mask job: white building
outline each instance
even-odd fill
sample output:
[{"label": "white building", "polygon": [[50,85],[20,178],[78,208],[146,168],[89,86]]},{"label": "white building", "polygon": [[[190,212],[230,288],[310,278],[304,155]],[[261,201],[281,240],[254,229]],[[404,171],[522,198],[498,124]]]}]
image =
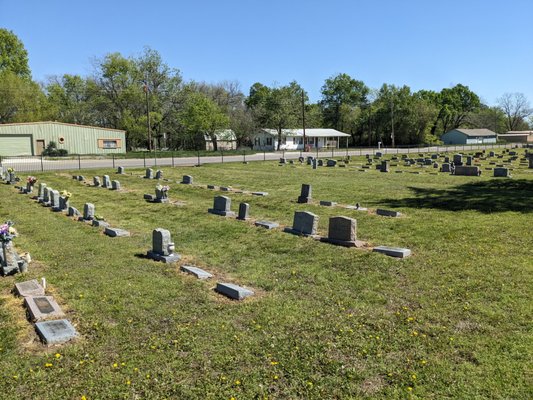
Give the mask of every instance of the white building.
[{"label": "white building", "polygon": [[[310,149],[323,148],[337,148],[347,146],[350,135],[333,129],[311,128],[305,130],[305,145],[304,140],[303,129],[282,129],[282,135],[280,149],[285,150],[304,150],[304,146]],[[261,129],[252,136],[253,148],[259,150],[277,150],[278,146],[278,133],[276,129]]]}]

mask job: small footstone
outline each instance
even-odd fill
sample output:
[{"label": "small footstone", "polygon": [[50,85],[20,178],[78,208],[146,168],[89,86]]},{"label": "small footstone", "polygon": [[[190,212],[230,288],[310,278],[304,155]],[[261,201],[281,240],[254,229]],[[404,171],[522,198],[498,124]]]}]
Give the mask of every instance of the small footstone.
[{"label": "small footstone", "polygon": [[269,229],[274,229],[279,227],[279,224],[275,222],[267,221],[256,221],[255,224],[257,226],[265,228],[271,230]]},{"label": "small footstone", "polygon": [[252,195],[259,196],[266,196],[269,194],[266,192],[251,192]]},{"label": "small footstone", "polygon": [[254,294],[254,292],[250,290],[231,283],[218,283],[215,290],[220,293],[232,299],[241,300]]},{"label": "small footstone", "polygon": [[31,321],[42,321],[47,319],[58,318],[66,316],[52,296],[29,296],[25,298],[25,303],[29,313]]},{"label": "small footstone", "polygon": [[97,220],[93,220],[92,222],[92,226],[97,227],[106,228],[110,226],[110,224],[104,221]]},{"label": "small footstone", "polygon": [[78,336],[78,334],[75,329],[69,321],[65,319],[60,320],[55,320],[51,321],[37,322],[35,325],[38,335],[40,336],[44,343],[48,345],[64,343]]},{"label": "small footstone", "polygon": [[216,189],[216,186],[214,185],[207,185],[207,188],[210,189]]},{"label": "small footstone", "polygon": [[30,296],[44,296],[45,292],[43,287],[38,283],[36,279],[28,281],[20,282],[15,284],[16,291],[19,295],[23,297]]},{"label": "small footstone", "polygon": [[323,206],[325,206],[332,207],[337,205],[337,203],[336,202],[328,201],[320,201],[319,204]]},{"label": "small footstone", "polygon": [[197,278],[203,280],[211,278],[213,275],[208,272],[201,269],[200,268],[188,265],[182,265],[180,269],[185,272],[193,275]]},{"label": "small footstone", "polygon": [[104,233],[109,236],[112,237],[127,237],[131,236],[129,231],[122,229],[116,228],[106,227]]},{"label": "small footstone", "polygon": [[400,212],[396,211],[387,210],[383,209],[377,209],[376,212],[377,215],[393,217],[398,217],[402,215]]},{"label": "small footstone", "polygon": [[155,196],[150,194],[144,194],[143,197],[143,199],[147,200],[152,201],[154,200]]},{"label": "small footstone", "polygon": [[410,249],[402,248],[397,248],[385,246],[378,246],[373,249],[374,252],[378,252],[386,255],[399,258],[403,258],[407,257],[411,255],[411,251]]}]

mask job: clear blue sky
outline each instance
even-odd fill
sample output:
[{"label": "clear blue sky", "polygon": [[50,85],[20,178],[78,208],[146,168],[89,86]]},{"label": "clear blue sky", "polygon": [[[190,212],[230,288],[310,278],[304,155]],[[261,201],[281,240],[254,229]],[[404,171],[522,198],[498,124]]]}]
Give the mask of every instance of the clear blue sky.
[{"label": "clear blue sky", "polygon": [[23,42],[27,50],[34,79],[45,80],[48,75],[74,74],[89,75],[93,69],[91,60],[111,52],[121,52],[124,56],[139,55],[145,45],[159,51],[167,64],[180,70],[185,79],[212,82],[238,79],[246,95],[253,82],[284,85],[295,79],[306,89],[314,102],[320,98],[320,89],[327,77],[343,72],[363,81],[372,88],[378,88],[384,83],[410,86],[412,90],[427,89],[438,90],[460,83],[467,85],[491,106],[504,92],[523,92],[533,104],[533,0],[323,0],[212,0],[180,1],[92,0],[88,1],[42,0],[0,0],[0,26],[13,31]]}]

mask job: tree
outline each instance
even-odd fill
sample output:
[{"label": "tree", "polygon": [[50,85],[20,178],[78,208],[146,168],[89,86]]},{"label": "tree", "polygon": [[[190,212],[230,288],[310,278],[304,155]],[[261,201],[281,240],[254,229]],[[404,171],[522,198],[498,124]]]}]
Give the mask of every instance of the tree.
[{"label": "tree", "polygon": [[506,93],[498,99],[498,105],[505,115],[506,119],[506,127],[508,131],[512,131],[522,129],[527,129],[527,124],[524,120],[533,113],[533,111],[525,95],[521,93]]},{"label": "tree", "polygon": [[468,115],[479,110],[481,103],[479,97],[466,86],[459,84],[451,88],[444,88],[435,99],[439,110],[437,117],[434,122],[431,133],[435,135],[440,123],[441,132],[445,133],[450,130],[460,127],[465,122]]},{"label": "tree", "polygon": [[355,126],[354,124],[361,109],[367,102],[370,89],[361,81],[352,78],[347,74],[343,73],[327,79],[321,89],[322,99],[320,103],[323,111],[324,122],[326,126],[342,131],[347,131],[354,130]]},{"label": "tree", "polygon": [[21,77],[10,71],[4,71],[0,73],[0,123],[28,122],[33,121],[38,121],[48,116],[46,97],[38,84],[27,78]]},{"label": "tree", "polygon": [[30,79],[31,73],[28,63],[28,54],[23,44],[13,32],[3,28],[0,28],[0,72],[9,71],[13,73],[17,76]]},{"label": "tree", "polygon": [[90,105],[91,97],[89,91],[90,81],[78,75],[72,75],[66,74],[60,77],[51,77],[46,87],[47,97],[54,120],[70,123],[85,125],[94,125],[98,122]]},{"label": "tree", "polygon": [[283,129],[297,128],[301,126],[302,108],[302,92],[304,97],[304,104],[307,99],[306,94],[297,82],[293,81],[289,85],[271,88],[265,86],[260,83],[256,83],[251,87],[249,96],[245,104],[250,108],[258,125],[265,127],[270,127],[275,128],[278,134],[278,139],[277,150],[280,150]]},{"label": "tree", "polygon": [[470,114],[466,121],[468,125],[474,128],[485,128],[497,133],[506,132],[506,117],[503,111],[498,107],[490,107],[482,104],[477,112]]},{"label": "tree", "polygon": [[229,119],[227,116],[216,103],[202,94],[197,92],[193,92],[187,98],[184,108],[181,113],[181,117],[182,123],[185,127],[196,148],[198,149],[205,144],[204,136],[207,135],[211,138],[214,152],[218,150],[217,143],[216,131],[220,129],[227,128],[229,124]]}]

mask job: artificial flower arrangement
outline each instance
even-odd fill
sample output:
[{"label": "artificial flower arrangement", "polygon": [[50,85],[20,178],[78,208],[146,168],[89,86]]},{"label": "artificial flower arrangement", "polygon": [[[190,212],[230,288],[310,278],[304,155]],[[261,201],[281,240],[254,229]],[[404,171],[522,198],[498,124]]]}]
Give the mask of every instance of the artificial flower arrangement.
[{"label": "artificial flower arrangement", "polygon": [[161,185],[157,185],[155,189],[165,193],[169,191],[170,189],[171,188],[167,185],[163,186]]},{"label": "artificial flower arrangement", "polygon": [[7,170],[8,173],[14,173],[15,171],[15,169],[11,167],[10,166]]},{"label": "artificial flower arrangement", "polygon": [[38,180],[36,177],[32,176],[28,176],[27,181],[32,187]]},{"label": "artificial flower arrangement", "polygon": [[69,200],[72,196],[71,192],[66,191],[68,190],[63,190],[60,194],[65,200]]},{"label": "artificial flower arrangement", "polygon": [[14,227],[13,229],[14,222],[10,221],[6,221],[4,224],[0,225],[0,241],[3,243],[8,243],[13,240],[13,238],[17,236],[17,232],[16,231]]}]

